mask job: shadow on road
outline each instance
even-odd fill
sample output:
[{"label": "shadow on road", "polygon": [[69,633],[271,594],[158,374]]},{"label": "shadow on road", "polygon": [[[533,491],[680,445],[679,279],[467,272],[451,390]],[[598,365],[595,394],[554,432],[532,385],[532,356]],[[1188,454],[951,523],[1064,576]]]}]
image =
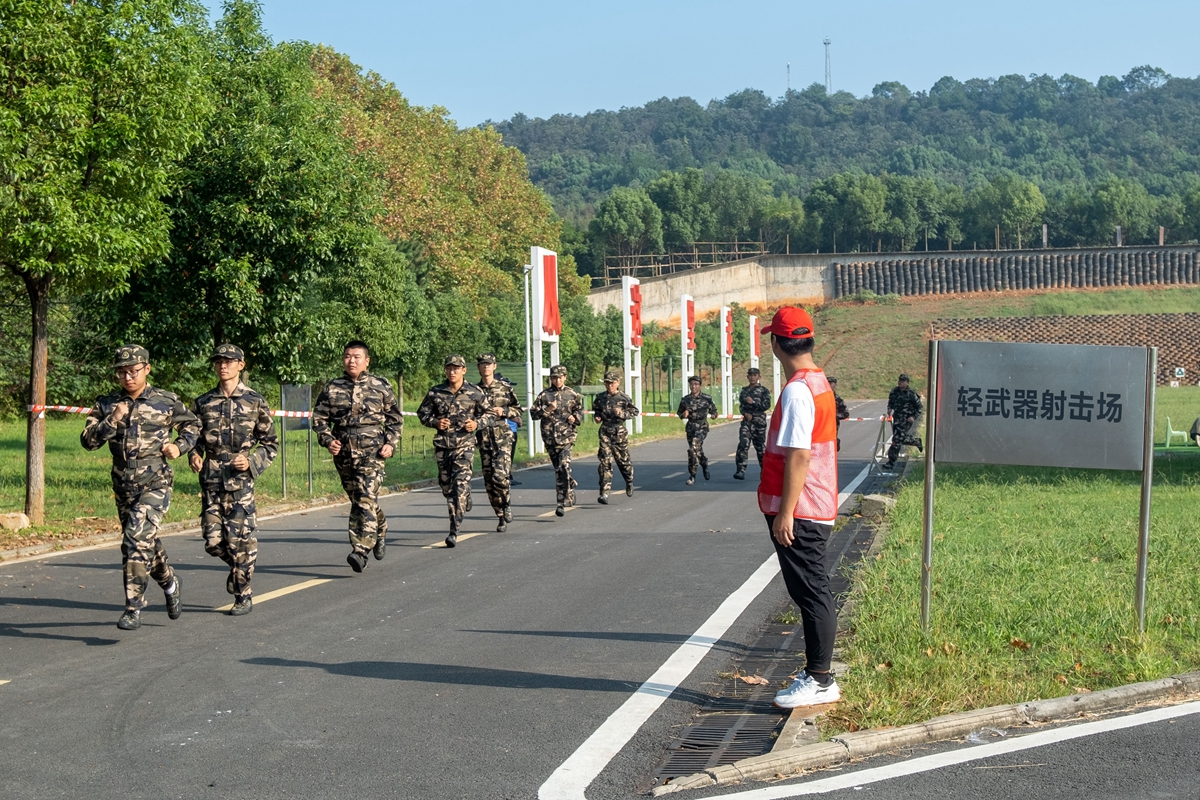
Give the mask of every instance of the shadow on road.
[{"label": "shadow on road", "polygon": [[98,622],[72,623],[59,623],[19,624],[14,625],[6,624],[0,624],[0,636],[41,639],[61,641],[73,641],[80,642],[88,646],[100,646],[118,644],[120,640],[86,636],[75,636],[27,630],[32,628],[36,629],[51,628],[72,628],[92,626],[112,627],[113,623],[109,622]]}]

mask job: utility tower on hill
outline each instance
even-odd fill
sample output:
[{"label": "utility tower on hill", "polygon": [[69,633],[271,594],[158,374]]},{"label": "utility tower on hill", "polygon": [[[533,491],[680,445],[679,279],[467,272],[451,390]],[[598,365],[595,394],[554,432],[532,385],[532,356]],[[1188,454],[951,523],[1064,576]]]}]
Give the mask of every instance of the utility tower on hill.
[{"label": "utility tower on hill", "polygon": [[825,88],[828,95],[832,92],[831,72],[830,49],[831,40],[828,36],[822,40],[825,47]]}]

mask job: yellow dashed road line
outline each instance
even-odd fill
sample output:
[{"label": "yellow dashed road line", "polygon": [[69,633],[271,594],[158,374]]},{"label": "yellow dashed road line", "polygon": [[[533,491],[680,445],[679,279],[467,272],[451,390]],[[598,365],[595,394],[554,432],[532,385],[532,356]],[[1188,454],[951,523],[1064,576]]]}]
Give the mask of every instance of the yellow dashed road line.
[{"label": "yellow dashed road line", "polygon": [[[470,533],[462,534],[457,537],[457,542],[461,543],[466,540],[477,537],[487,535],[486,532],[478,532],[474,533]],[[425,546],[421,549],[446,549],[446,545],[444,541]]]},{"label": "yellow dashed road line", "polygon": [[[253,595],[253,601],[255,605],[261,604],[263,602],[322,584],[328,582],[333,579],[326,578],[321,579],[313,579],[258,595]],[[217,611],[224,612],[232,609],[233,603],[214,609]]]}]

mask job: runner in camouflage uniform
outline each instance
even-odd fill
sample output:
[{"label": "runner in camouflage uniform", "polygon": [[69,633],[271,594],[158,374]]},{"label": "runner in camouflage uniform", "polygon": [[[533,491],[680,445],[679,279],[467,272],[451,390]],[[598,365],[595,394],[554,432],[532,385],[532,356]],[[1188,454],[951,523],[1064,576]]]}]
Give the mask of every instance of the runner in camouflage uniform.
[{"label": "runner in camouflage uniform", "polygon": [[892,420],[892,442],[887,454],[887,462],[883,468],[889,470],[893,468],[903,446],[915,445],[919,450],[923,450],[922,441],[911,433],[923,409],[919,395],[909,387],[909,378],[906,373],[898,376],[898,385],[890,391],[887,406],[887,414]]},{"label": "runner in camouflage uniform", "polygon": [[509,422],[520,423],[523,413],[511,383],[495,376],[496,358],[491,352],[478,355],[477,366],[482,379],[477,386],[487,398],[487,404],[493,415],[492,421],[479,427],[476,433],[477,444],[479,448],[485,486],[492,507],[498,518],[497,532],[504,532],[512,517],[510,505],[511,497],[510,489],[515,431]]},{"label": "runner in camouflage uniform", "polygon": [[334,458],[334,464],[351,504],[348,533],[352,550],[346,560],[355,572],[361,573],[367,564],[366,552],[371,551],[377,560],[383,559],[386,551],[387,520],[377,500],[385,473],[385,460],[393,455],[402,435],[403,418],[390,382],[367,372],[370,362],[369,349],[365,343],[355,340],[347,343],[343,351],[344,375],[329,382],[319,395],[313,411],[312,426],[317,435],[320,446],[327,448]]},{"label": "runner in camouflage uniform", "polygon": [[762,463],[767,429],[767,413],[771,407],[772,399],[770,391],[761,384],[761,372],[757,367],[751,367],[746,375],[750,384],[742,389],[739,396],[739,409],[743,418],[740,424],[739,435],[739,442],[736,453],[736,464],[735,479],[744,480],[750,446],[754,445],[760,467]]},{"label": "runner in camouflage uniform", "polygon": [[[850,417],[850,413],[843,399],[836,393],[837,379],[834,377],[826,377],[833,390],[836,410],[835,424],[838,431],[840,432],[840,422]],[[837,451],[840,451],[840,436],[838,437],[836,447]]]},{"label": "runner in camouflage uniform", "polygon": [[540,427],[541,435],[555,472],[556,482],[556,515],[562,517],[566,507],[575,504],[574,482],[571,475],[571,450],[576,438],[578,426],[582,423],[585,411],[582,396],[569,387],[565,386],[566,366],[556,365],[550,369],[550,386],[539,394],[530,410],[532,419],[541,420]]},{"label": "runner in camouflage uniform", "polygon": [[595,420],[599,425],[598,473],[599,479],[599,503],[607,505],[611,488],[614,460],[625,482],[627,496],[633,496],[633,466],[629,454],[628,437],[625,420],[636,418],[641,413],[628,395],[620,391],[620,374],[614,370],[608,370],[604,376],[605,392],[594,397],[592,410]]},{"label": "runner in camouflage uniform", "polygon": [[230,614],[237,617],[252,611],[252,578],[257,557],[255,482],[276,457],[278,441],[269,405],[261,394],[245,386],[239,378],[245,365],[243,351],[230,343],[217,347],[210,360],[219,383],[216,388],[200,396],[192,407],[201,424],[200,436],[189,458],[191,469],[200,475],[202,507],[201,520],[206,552],[223,560],[230,568],[225,589],[236,597]]},{"label": "runner in camouflage uniform", "polygon": [[682,398],[677,410],[677,415],[686,421],[685,429],[688,446],[688,465],[689,477],[686,485],[694,485],[698,466],[702,470],[705,480],[709,480],[708,460],[702,448],[709,429],[708,418],[717,418],[718,411],[711,396],[701,392],[701,377],[693,376],[688,379],[690,393]]},{"label": "runner in camouflage uniform", "polygon": [[445,540],[446,548],[456,547],[459,530],[467,510],[476,440],[475,433],[478,428],[492,425],[494,415],[488,405],[487,395],[475,385],[465,382],[466,362],[462,355],[452,354],[444,361],[446,381],[431,388],[418,408],[417,414],[421,424],[437,430],[433,440],[439,485],[446,500],[450,522],[450,531]]},{"label": "runner in camouflage uniform", "polygon": [[112,459],[111,479],[122,530],[122,563],[126,598],[125,611],[117,623],[123,631],[140,628],[140,611],[148,605],[144,593],[151,577],[164,589],[169,619],[178,619],[181,613],[181,582],[171,566],[157,532],[170,504],[174,474],[167,461],[191,450],[199,433],[199,421],[175,395],[147,384],[151,367],[147,350],[137,344],[117,348],[114,366],[123,391],[98,398],[87,419],[80,437],[82,446],[91,452],[108,443]]}]

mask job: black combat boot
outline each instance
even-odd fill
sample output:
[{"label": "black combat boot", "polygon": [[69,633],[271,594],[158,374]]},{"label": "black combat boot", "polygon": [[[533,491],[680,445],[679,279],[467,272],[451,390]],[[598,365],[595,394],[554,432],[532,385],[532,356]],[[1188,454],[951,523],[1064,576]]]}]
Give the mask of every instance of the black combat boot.
[{"label": "black combat boot", "polygon": [[377,540],[372,550],[373,557],[377,560],[383,560],[386,553],[386,543],[383,535],[380,535]]},{"label": "black combat boot", "polygon": [[601,504],[607,505],[609,502],[609,497],[608,493],[601,493],[598,497],[597,502]]},{"label": "black combat boot", "polygon": [[347,557],[347,562],[355,573],[362,573],[367,563],[366,555],[353,550]]},{"label": "black combat boot", "polygon": [[181,580],[177,573],[174,578],[174,592],[165,596],[169,620],[177,620],[181,615],[182,611],[181,602]]},{"label": "black combat boot", "polygon": [[503,513],[503,520],[507,523],[512,521],[512,514],[510,506],[505,506]]},{"label": "black combat boot", "polygon": [[733,475],[734,479],[741,480],[745,480],[745,473],[746,469],[745,465],[739,465]]},{"label": "black combat boot", "polygon": [[625,491],[627,496],[632,497],[634,493],[634,487],[632,478],[626,481],[626,487]]},{"label": "black combat boot", "polygon": [[248,614],[252,611],[252,598],[248,597],[244,599],[238,598],[229,612],[230,616],[240,616]]},{"label": "black combat boot", "polygon": [[139,628],[141,624],[140,617],[140,612],[137,610],[126,610],[117,623],[117,627],[122,630],[135,630]]}]

